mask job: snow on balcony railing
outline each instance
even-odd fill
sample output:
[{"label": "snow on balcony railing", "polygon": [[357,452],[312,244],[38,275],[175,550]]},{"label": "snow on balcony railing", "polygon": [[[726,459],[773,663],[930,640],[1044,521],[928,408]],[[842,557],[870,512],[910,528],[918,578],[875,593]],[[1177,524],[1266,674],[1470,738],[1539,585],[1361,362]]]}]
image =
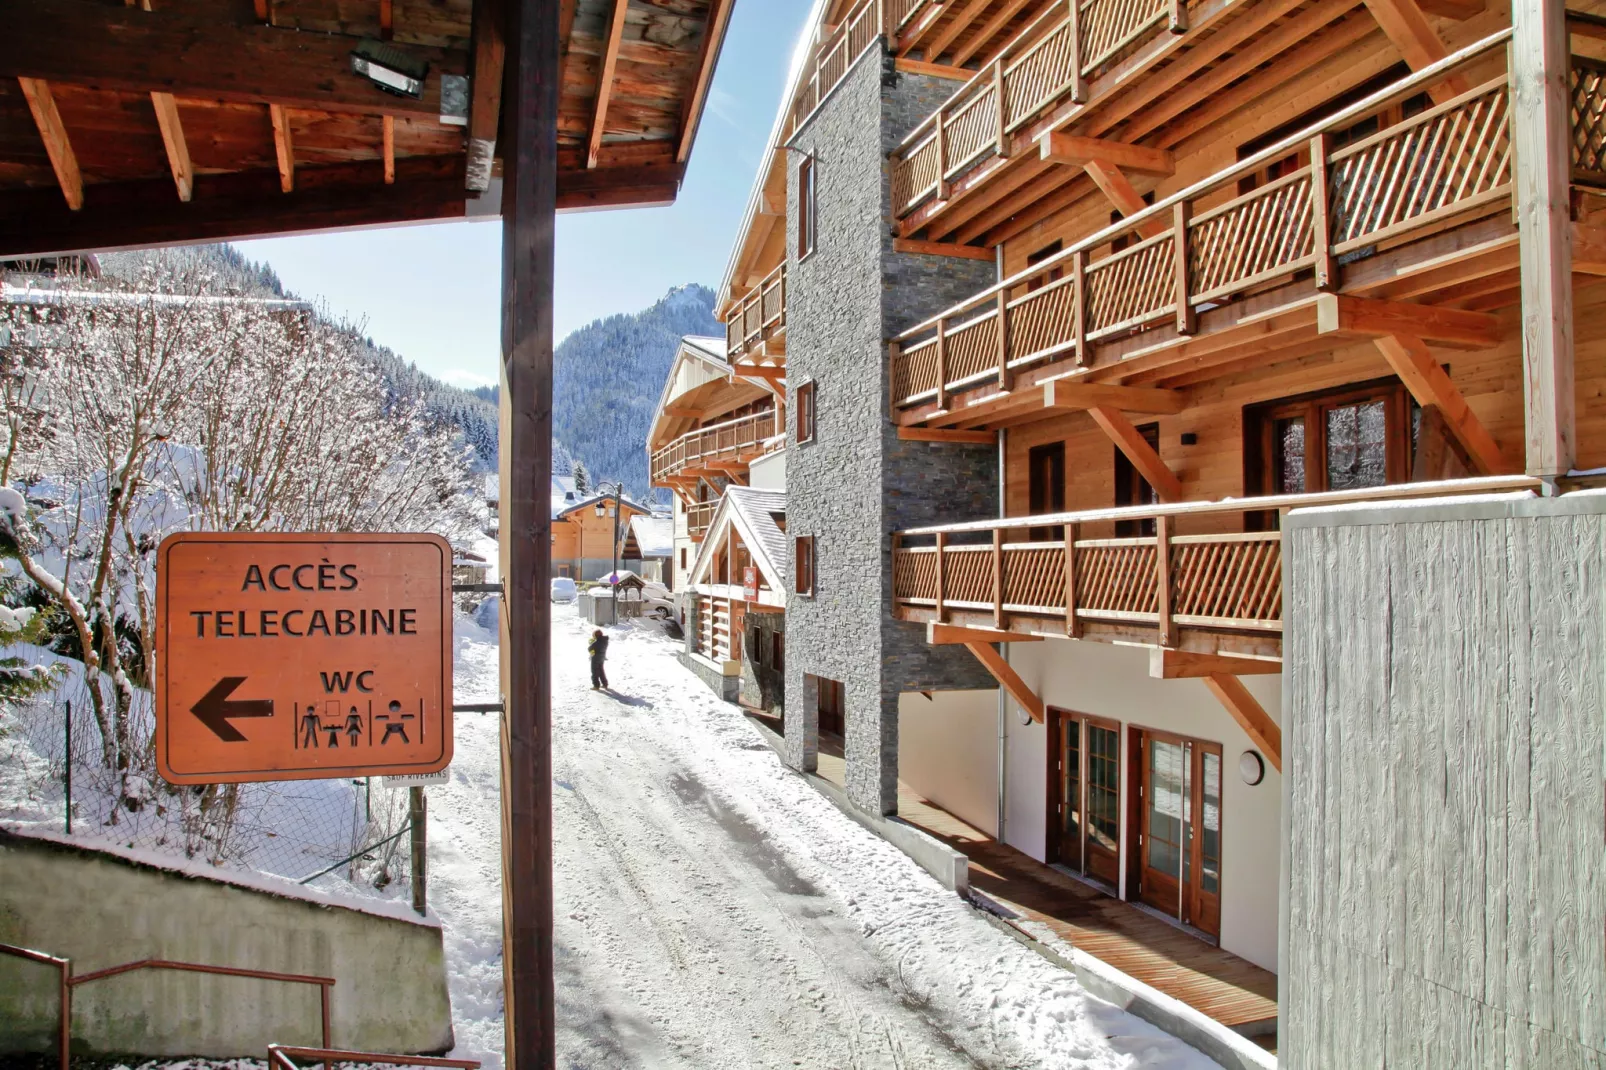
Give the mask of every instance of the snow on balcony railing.
[{"label": "snow on balcony railing", "polygon": [[[902,407],[933,400],[945,408],[949,392],[994,381],[1006,389],[1014,372],[1040,363],[1068,359],[1087,364],[1090,342],[1168,325],[1191,334],[1197,310],[1313,268],[1313,290],[1336,285],[1336,259],[1343,254],[1441,226],[1445,221],[1491,213],[1510,201],[1513,171],[1509,126],[1509,88],[1505,72],[1436,106],[1333,152],[1330,137],[1495,53],[1504,64],[1504,30],[1386,88],[1327,119],[1098,232],[899,335],[891,350],[893,398]],[[1304,149],[1310,163],[1239,196],[1239,180]]]}]

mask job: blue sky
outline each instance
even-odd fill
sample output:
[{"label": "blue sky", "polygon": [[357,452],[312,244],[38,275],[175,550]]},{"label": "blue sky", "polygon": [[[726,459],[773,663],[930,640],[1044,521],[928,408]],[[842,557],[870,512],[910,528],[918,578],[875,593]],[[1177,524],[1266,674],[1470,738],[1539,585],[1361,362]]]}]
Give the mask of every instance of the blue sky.
[{"label": "blue sky", "polygon": [[[797,36],[809,9],[809,0],[737,0],[685,182],[674,207],[562,215],[558,218],[555,330],[558,339],[598,317],[648,307],[672,286],[695,281],[717,288],[776,111]],[[309,299],[322,299],[334,314],[366,324],[368,334],[431,374],[462,386],[496,382],[499,355],[500,223],[465,222],[240,242],[244,255],[271,265],[288,288]]]}]

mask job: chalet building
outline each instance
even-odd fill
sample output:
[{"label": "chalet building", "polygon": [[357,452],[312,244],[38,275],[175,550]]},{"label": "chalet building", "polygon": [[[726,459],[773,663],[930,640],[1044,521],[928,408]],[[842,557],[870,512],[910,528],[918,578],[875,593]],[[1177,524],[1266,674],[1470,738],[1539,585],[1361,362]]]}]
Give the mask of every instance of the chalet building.
[{"label": "chalet building", "polygon": [[674,580],[671,564],[673,553],[673,517],[655,514],[648,516],[639,515],[631,517],[621,554],[622,568],[633,571],[644,578],[670,586]]},{"label": "chalet building", "polygon": [[[606,575],[616,567],[624,568],[623,554],[633,518],[651,515],[650,510],[626,498],[617,501],[613,495],[582,495],[570,490],[564,491],[561,499],[557,493],[558,481],[554,479],[552,526],[552,567],[554,576],[566,576],[578,580],[596,580]],[[616,524],[615,508],[620,512]]]},{"label": "chalet building", "polygon": [[[1606,19],[1551,3],[1426,0],[1142,0],[1131,2],[820,0],[807,30],[718,295],[729,375],[770,386],[786,435],[785,745],[789,763],[813,771],[833,752],[848,797],[875,815],[897,811],[900,786],[1000,843],[1227,954],[1267,997],[1249,1009],[1225,999],[1204,1012],[1243,1034],[1276,1032],[1285,833],[1283,662],[1284,531],[1293,510],[1473,494],[1558,492],[1606,462],[1606,428],[1589,402],[1606,389],[1606,176]],[[1599,894],[1574,949],[1601,978]],[[1297,1065],[1327,1065],[1314,1023]],[[717,549],[704,573],[728,585],[730,570]],[[1339,878],[1294,870],[1294,884]],[[1410,1065],[1471,1065],[1413,1056]]]},{"label": "chalet building", "polygon": [[[647,444],[653,485],[673,491],[673,591],[682,592],[681,611],[687,642],[684,661],[722,697],[778,712],[784,692],[779,674],[784,657],[785,555],[785,392],[778,368],[739,372],[727,359],[729,339],[689,336],[682,339],[659,399]],[[776,348],[784,348],[785,321],[771,321],[769,339]],[[730,491],[752,491],[731,502]]]}]

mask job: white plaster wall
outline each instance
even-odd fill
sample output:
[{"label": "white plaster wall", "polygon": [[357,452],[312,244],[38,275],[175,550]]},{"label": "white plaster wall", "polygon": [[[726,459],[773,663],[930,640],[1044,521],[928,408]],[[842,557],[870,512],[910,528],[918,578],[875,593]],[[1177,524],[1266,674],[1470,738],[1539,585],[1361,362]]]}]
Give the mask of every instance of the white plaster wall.
[{"label": "white plaster wall", "polygon": [[992,837],[997,835],[997,690],[932,692],[930,700],[921,692],[906,692],[899,696],[899,779],[912,790]]},{"label": "white plaster wall", "polygon": [[[1199,679],[1160,680],[1149,676],[1149,649],[1081,641],[1052,640],[1010,645],[1011,664],[1047,705],[1119,721],[1122,727],[1122,871],[1126,872],[1125,852],[1136,848],[1136,829],[1127,828],[1127,801],[1135,787],[1128,782],[1129,726],[1149,728],[1220,744],[1223,757],[1221,947],[1271,971],[1277,970],[1282,780],[1268,760],[1263,782],[1251,788],[1238,776],[1238,757],[1253,744]],[[1044,857],[1048,783],[1045,726],[1022,726],[1012,703],[1008,731],[1006,842],[1040,860]],[[1281,724],[1281,676],[1243,676],[1244,683],[1273,719]]]},{"label": "white plaster wall", "polygon": [[786,491],[786,451],[781,449],[750,462],[749,468],[749,485],[756,489]]}]

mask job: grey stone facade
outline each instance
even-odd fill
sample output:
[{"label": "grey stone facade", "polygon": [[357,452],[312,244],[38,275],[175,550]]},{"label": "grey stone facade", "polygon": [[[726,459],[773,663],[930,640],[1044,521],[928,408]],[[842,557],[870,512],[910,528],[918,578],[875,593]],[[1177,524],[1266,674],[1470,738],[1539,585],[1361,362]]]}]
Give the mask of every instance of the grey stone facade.
[{"label": "grey stone facade", "polygon": [[774,638],[779,635],[784,644],[785,624],[784,614],[776,612],[755,612],[750,608],[744,617],[739,698],[744,705],[771,713],[780,713],[784,706],[784,672],[773,667]]},{"label": "grey stone facade", "polygon": [[[909,526],[997,516],[997,454],[992,447],[900,441],[889,418],[886,342],[893,334],[993,283],[994,266],[975,260],[894,253],[885,153],[954,90],[955,82],[894,72],[879,46],[866,54],[793,140],[788,183],[788,412],[795,412],[795,392],[803,383],[815,383],[816,433],[812,443],[798,444],[795,425],[788,431],[788,534],[815,536],[817,578],[813,597],[791,595],[788,603],[786,677],[786,759],[796,767],[812,769],[817,745],[817,707],[805,674],[842,681],[845,689],[847,790],[856,805],[875,813],[896,812],[898,695],[904,691],[994,688],[997,683],[963,649],[930,648],[920,628],[891,620],[890,532]],[[812,255],[798,259],[798,161],[815,160],[817,241]]]}]

